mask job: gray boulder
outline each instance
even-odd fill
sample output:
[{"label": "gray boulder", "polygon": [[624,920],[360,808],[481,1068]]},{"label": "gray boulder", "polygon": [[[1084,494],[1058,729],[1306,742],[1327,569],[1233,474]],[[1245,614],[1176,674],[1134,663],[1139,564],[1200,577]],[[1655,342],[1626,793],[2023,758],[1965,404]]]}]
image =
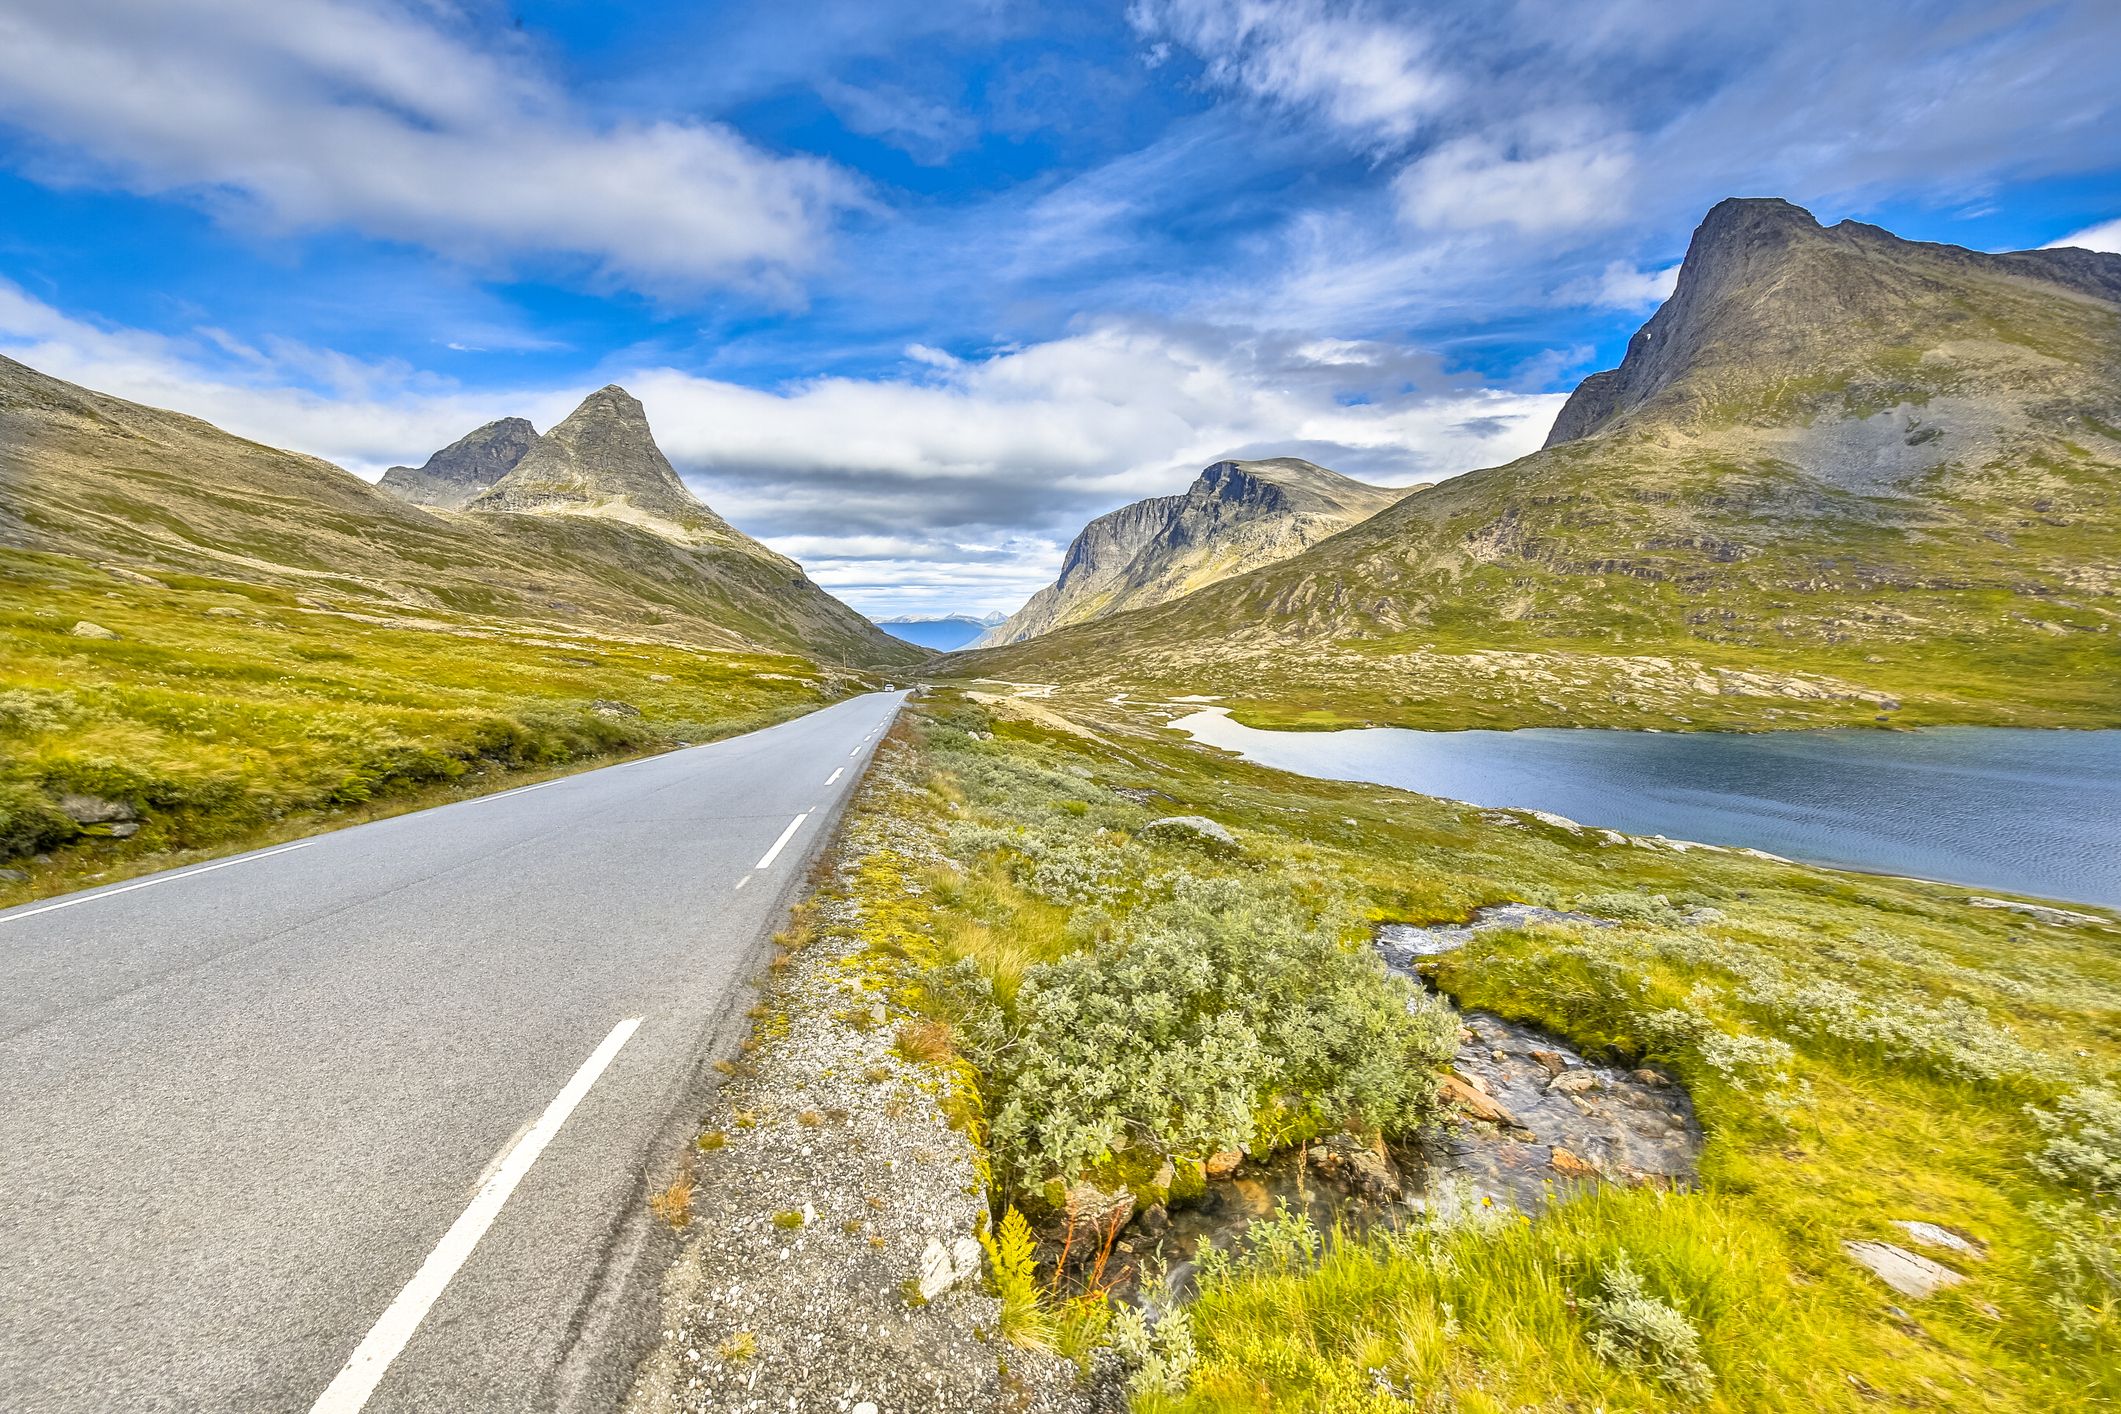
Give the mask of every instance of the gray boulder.
[{"label": "gray boulder", "polygon": [[1234,846],[1236,842],[1229,830],[1217,821],[1203,816],[1164,817],[1150,822],[1141,830],[1143,834],[1169,832],[1187,835],[1221,845]]}]

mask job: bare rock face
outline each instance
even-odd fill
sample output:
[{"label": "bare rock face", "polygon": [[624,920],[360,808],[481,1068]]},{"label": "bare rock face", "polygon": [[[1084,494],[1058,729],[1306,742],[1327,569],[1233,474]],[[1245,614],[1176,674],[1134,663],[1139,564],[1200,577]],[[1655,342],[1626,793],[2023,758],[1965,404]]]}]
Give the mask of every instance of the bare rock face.
[{"label": "bare rock face", "polygon": [[577,515],[627,521],[682,540],[728,541],[737,533],[687,490],[654,440],[642,404],[623,389],[611,384],[588,396],[578,408],[536,443],[502,479],[467,504],[470,510]]},{"label": "bare rock face", "polygon": [[1185,493],[1135,502],[1091,521],[1071,544],[1058,579],[972,645],[982,648],[1018,642],[1058,627],[1171,600],[1218,581],[1285,559],[1389,506],[1409,492],[1367,485],[1297,458],[1278,458],[1264,461],[1221,461],[1205,469]]},{"label": "bare rock face", "polygon": [[380,489],[414,505],[459,511],[513,470],[539,440],[533,425],[521,417],[508,417],[485,425],[432,455],[420,468],[391,467],[378,484]]}]

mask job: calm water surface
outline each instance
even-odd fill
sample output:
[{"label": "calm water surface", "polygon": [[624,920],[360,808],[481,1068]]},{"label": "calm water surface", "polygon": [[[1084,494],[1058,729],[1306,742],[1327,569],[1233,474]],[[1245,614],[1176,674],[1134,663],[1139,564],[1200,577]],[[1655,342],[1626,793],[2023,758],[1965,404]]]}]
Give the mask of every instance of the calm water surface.
[{"label": "calm water surface", "polygon": [[1573,729],[1435,732],[1382,728],[1321,732],[1274,732],[1244,727],[1211,708],[1171,725],[1265,766],[1323,778],[1370,782],[1491,807],[1535,809],[1622,831],[1757,849],[1817,863],[2121,907],[2121,732],[1948,727],[1912,732],[1849,730],[1732,734]]}]

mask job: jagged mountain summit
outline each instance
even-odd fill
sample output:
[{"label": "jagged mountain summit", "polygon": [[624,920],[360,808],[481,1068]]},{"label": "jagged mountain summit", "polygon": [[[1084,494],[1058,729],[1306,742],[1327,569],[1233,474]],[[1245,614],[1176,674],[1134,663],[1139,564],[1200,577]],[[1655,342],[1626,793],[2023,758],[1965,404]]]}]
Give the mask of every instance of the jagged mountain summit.
[{"label": "jagged mountain summit", "polygon": [[421,467],[392,466],[378,483],[380,489],[415,505],[459,511],[506,476],[539,440],[532,423],[520,417],[508,417],[487,424],[432,455]]},{"label": "jagged mountain summit", "polygon": [[1271,716],[1465,725],[1562,723],[1806,725],[1835,721],[1977,721],[2093,725],[2121,716],[2121,256],[2071,249],[1994,255],[1908,240],[1854,221],[1827,228],[1783,200],[1730,200],[1710,211],[1694,235],[1673,295],[1633,339],[1620,368],[1588,377],[1565,405],[1546,448],[1519,461],[1449,479],[1296,556],[1163,605],[977,656],[964,669],[1007,677],[1222,694]]},{"label": "jagged mountain summit", "polygon": [[535,442],[505,476],[468,504],[468,510],[590,516],[633,523],[674,538],[698,542],[726,542],[739,535],[686,488],[653,438],[643,405],[619,385],[607,385],[588,396],[570,415]]},{"label": "jagged mountain summit", "polygon": [[408,503],[325,461],[252,443],[195,418],[92,392],[0,356],[0,548],[77,558],[122,577],[176,573],[260,587],[281,598],[300,597],[365,620],[532,635],[548,627],[654,638],[708,650],[763,648],[831,661],[881,664],[919,657],[810,581],[795,563],[730,529],[702,507],[674,536],[628,506],[615,515],[437,514]]},{"label": "jagged mountain summit", "polygon": [[1092,520],[1070,545],[1057,581],[1038,592],[1020,610],[982,636],[975,646],[989,647],[1022,641],[1067,625],[1171,600],[1213,583],[1286,558],[1383,510],[1409,492],[1365,484],[1299,458],[1279,458],[1253,461],[1225,460],[1207,467],[1184,493],[1138,501]]}]

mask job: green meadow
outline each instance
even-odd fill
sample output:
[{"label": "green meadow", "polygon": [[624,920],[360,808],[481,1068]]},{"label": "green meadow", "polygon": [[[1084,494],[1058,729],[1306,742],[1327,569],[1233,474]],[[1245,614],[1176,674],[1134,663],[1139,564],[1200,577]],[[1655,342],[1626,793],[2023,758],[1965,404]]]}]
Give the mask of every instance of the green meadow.
[{"label": "green meadow", "polygon": [[[336,824],[505,787],[547,774],[718,737],[780,721],[873,684],[792,655],[722,651],[611,630],[595,633],[441,610],[415,618],[257,584],[175,573],[125,580],[69,556],[0,552],[0,865],[28,877],[0,882],[0,905],[280,839]],[[68,796],[114,803],[133,819],[79,826],[66,811]],[[76,636],[84,622],[116,637]]]},{"label": "green meadow", "polygon": [[[1078,1354],[1105,1340],[1125,1353],[1135,1408],[1146,1411],[2093,1409],[2121,1398],[2121,1096],[2121,929],[1969,907],[1963,888],[1815,869],[1731,852],[1671,851],[1385,789],[1283,776],[1177,742],[1154,721],[942,692],[917,707],[894,736],[908,754],[866,800],[893,828],[855,877],[871,981],[929,1018],[901,1043],[941,1064],[964,1123],[986,1142],[999,1241],[991,1249],[1013,1339]],[[1603,1186],[1531,1214],[1492,1208],[1351,1237],[1284,1216],[1201,1268],[1197,1297],[1154,1322],[1108,1300],[1077,1265],[1057,1275],[1052,1241],[1034,1250],[1023,1217],[1049,1232],[1063,1187],[1086,1181],[1179,1206],[1198,1193],[1207,1154],[1240,1143],[1257,1156],[1343,1129],[1394,1138],[1441,1120],[1434,1079],[1452,1051],[1453,1004],[1540,1025],[1595,1059],[1660,1066],[1688,1087],[1707,1134],[1698,1183],[1685,1189]],[[1446,922],[1509,900],[1589,913],[1614,923],[1489,932],[1434,965],[1435,999],[1377,965],[1367,943],[1380,921]],[[1982,1258],[1940,1254],[1967,1279],[1920,1302],[1895,1294],[1843,1253],[1850,1240],[1910,1241],[1894,1220],[1930,1221],[1971,1237]],[[1228,828],[1230,844],[1151,821],[1203,815]]]}]

